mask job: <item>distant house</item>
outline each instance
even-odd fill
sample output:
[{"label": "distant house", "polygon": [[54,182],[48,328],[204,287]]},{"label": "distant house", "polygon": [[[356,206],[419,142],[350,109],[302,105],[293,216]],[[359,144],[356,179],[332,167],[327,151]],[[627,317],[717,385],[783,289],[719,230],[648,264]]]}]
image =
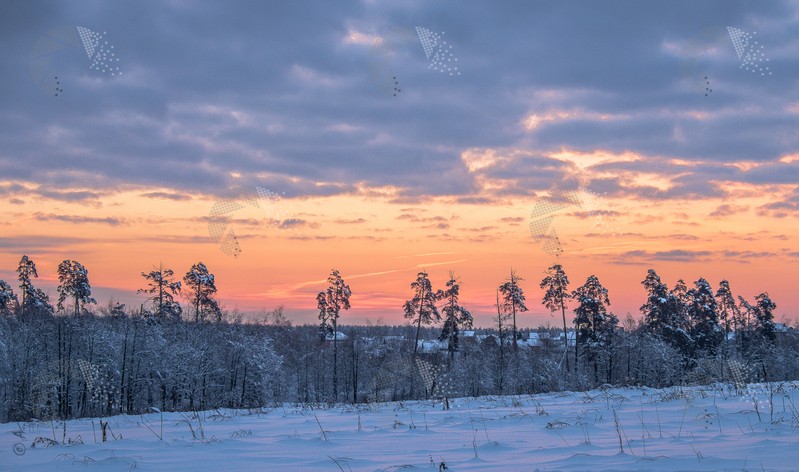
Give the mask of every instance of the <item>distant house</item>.
[{"label": "distant house", "polygon": [[347,335],[341,332],[336,331],[335,333],[329,333],[325,336],[325,340],[328,341],[332,342],[334,339],[338,341],[344,341],[348,339]]},{"label": "distant house", "polygon": [[775,332],[778,333],[787,333],[793,329],[789,327],[783,323],[776,323],[774,324],[775,328]]},{"label": "distant house", "polygon": [[438,351],[447,350],[448,346],[447,341],[431,340],[419,340],[417,345],[418,347],[418,351],[424,353],[433,353]]},{"label": "distant house", "polygon": [[[566,334],[566,342],[568,346],[574,346],[576,343],[576,332],[572,330],[568,330]],[[564,340],[563,332],[561,332],[551,338],[554,344],[563,344]]]},{"label": "distant house", "polygon": [[539,332],[529,332],[527,338],[518,341],[519,346],[536,347],[540,347],[542,344],[542,340]]}]

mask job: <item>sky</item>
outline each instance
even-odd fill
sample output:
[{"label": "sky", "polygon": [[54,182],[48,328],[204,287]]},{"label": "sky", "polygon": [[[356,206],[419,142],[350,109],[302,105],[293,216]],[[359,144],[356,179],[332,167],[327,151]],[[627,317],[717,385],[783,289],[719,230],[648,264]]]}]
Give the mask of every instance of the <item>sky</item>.
[{"label": "sky", "polygon": [[253,316],[281,305],[296,324],[316,321],[316,297],[331,270],[338,269],[352,290],[352,309],[342,315],[342,323],[403,323],[402,308],[418,271],[427,271],[435,288],[443,288],[451,271],[462,280],[461,301],[482,327],[493,324],[496,287],[516,270],[530,310],[517,318],[521,327],[561,323],[541,303],[540,282],[550,264],[563,264],[574,290],[593,274],[610,290],[611,312],[638,316],[646,295],[641,282],[652,267],[669,286],[705,277],[715,289],[726,278],[735,294],[748,298],[767,291],[778,306],[777,318],[793,322],[799,309],[794,287],[799,259],[799,1],[508,1],[463,3],[451,1],[247,2],[6,0],[0,4],[0,279],[15,281],[19,257],[26,253],[39,267],[38,285],[56,299],[56,266],[66,258],[85,264],[100,306],[112,298],[137,308],[143,302],[141,273],[162,264],[181,277],[195,262],[203,261],[215,276],[224,309]]}]

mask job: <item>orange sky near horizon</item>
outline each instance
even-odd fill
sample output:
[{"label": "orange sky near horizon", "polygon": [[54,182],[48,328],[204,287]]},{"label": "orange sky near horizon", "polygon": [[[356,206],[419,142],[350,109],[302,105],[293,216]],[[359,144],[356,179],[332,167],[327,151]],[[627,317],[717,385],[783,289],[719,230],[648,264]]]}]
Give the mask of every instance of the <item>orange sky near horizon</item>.
[{"label": "orange sky near horizon", "polygon": [[[395,203],[391,189],[372,189],[360,195],[282,199],[268,211],[280,213],[276,219],[297,218],[308,222],[297,229],[279,229],[264,211],[250,206],[229,214],[242,251],[237,258],[223,253],[208,233],[208,215],[215,199],[193,194],[189,200],[151,199],[142,194],[170,190],[133,188],[106,195],[97,205],[72,204],[39,198],[26,201],[22,207],[3,209],[4,236],[19,238],[75,238],[27,253],[37,263],[41,284],[55,301],[56,267],[62,259],[75,259],[86,265],[99,303],[103,305],[112,297],[135,307],[144,298],[134,292],[143,286],[140,273],[162,263],[181,277],[192,263],[203,261],[216,276],[219,299],[225,308],[252,314],[284,304],[288,317],[299,323],[315,323],[315,294],[324,288],[324,280],[332,267],[338,269],[352,289],[352,310],[342,316],[342,323],[360,324],[366,321],[403,324],[401,306],[411,295],[409,285],[419,270],[427,270],[435,288],[442,288],[451,269],[462,279],[462,304],[473,312],[478,326],[493,325],[495,290],[513,268],[521,276],[530,311],[518,317],[519,326],[559,325],[560,314],[553,316],[539,303],[543,292],[537,287],[547,267],[555,261],[531,236],[529,225],[537,197],[498,197],[491,205],[458,203],[448,197],[431,197],[422,202]],[[610,289],[611,310],[623,319],[627,312],[637,317],[645,295],[640,283],[649,268],[655,268],[670,288],[679,277],[690,285],[702,275],[716,288],[723,277],[730,281],[734,294],[751,298],[766,290],[778,305],[777,318],[791,318],[798,307],[793,295],[791,275],[796,258],[789,249],[796,246],[797,220],[756,214],[755,208],[770,200],[762,188],[741,186],[735,205],[746,209],[727,216],[709,217],[724,202],[709,200],[638,201],[599,196],[590,203],[594,208],[569,207],[554,214],[553,226],[562,240],[564,253],[556,259],[565,266],[573,290],[594,273]],[[22,254],[3,248],[0,253],[1,278],[15,280],[14,271]],[[90,220],[61,221],[51,215],[70,215]],[[600,210],[609,210],[614,213],[597,225]],[[690,257],[671,252],[691,251]]]}]

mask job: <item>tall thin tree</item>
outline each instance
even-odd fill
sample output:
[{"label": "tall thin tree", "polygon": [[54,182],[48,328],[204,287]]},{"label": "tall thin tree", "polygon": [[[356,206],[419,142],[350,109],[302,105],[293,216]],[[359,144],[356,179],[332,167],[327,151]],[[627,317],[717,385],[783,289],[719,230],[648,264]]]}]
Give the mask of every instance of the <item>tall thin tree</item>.
[{"label": "tall thin tree", "polygon": [[22,299],[21,308],[21,315],[30,314],[41,311],[48,313],[52,313],[52,307],[49,303],[49,297],[40,289],[34,287],[31,279],[38,278],[38,274],[35,263],[27,255],[23,255],[18,266],[17,272],[20,285]]},{"label": "tall thin tree", "polygon": [[460,327],[471,327],[473,322],[472,314],[463,307],[459,305],[459,299],[460,279],[455,277],[454,272],[449,271],[449,279],[446,284],[447,289],[438,291],[435,297],[446,302],[441,311],[444,313],[444,324],[439,339],[448,341],[448,354],[450,366],[459,347],[459,337]]},{"label": "tall thin tree", "polygon": [[[723,280],[719,283],[719,287],[715,295],[717,302],[718,310],[718,314],[724,329],[724,339],[722,345],[722,360],[725,361],[728,357],[728,344],[731,330],[738,330],[737,324],[740,318],[740,313],[734,297],[733,297],[728,280]],[[724,372],[722,368],[722,381]]]},{"label": "tall thin tree", "polygon": [[324,292],[320,292],[317,296],[317,300],[320,310],[325,309],[327,320],[332,323],[333,339],[333,390],[334,400],[338,399],[337,340],[338,342],[337,322],[341,310],[347,310],[351,307],[350,303],[351,289],[345,282],[338,270],[333,269],[327,279],[328,287]]},{"label": "tall thin tree", "polygon": [[[547,276],[540,282],[540,288],[546,290],[542,302],[552,313],[559,309],[562,313],[564,344],[564,349],[568,351],[568,334],[565,314],[566,302],[570,297],[568,290],[569,280],[561,264],[555,264],[547,269]],[[566,359],[566,370],[569,370],[568,361],[568,356],[564,355],[564,359]]]},{"label": "tall thin tree", "polygon": [[513,324],[513,339],[514,353],[518,350],[516,312],[524,312],[528,310],[525,304],[525,297],[522,289],[518,283],[524,279],[518,276],[515,271],[511,268],[510,277],[498,288],[502,295],[502,301],[503,307],[507,313],[511,313]]},{"label": "tall thin tree", "polygon": [[414,349],[413,356],[416,357],[418,348],[420,329],[422,324],[428,325],[434,322],[439,322],[441,317],[436,306],[437,298],[430,281],[426,272],[419,272],[415,281],[410,284],[414,292],[414,297],[403,304],[404,317],[410,320],[417,325],[416,330]]}]

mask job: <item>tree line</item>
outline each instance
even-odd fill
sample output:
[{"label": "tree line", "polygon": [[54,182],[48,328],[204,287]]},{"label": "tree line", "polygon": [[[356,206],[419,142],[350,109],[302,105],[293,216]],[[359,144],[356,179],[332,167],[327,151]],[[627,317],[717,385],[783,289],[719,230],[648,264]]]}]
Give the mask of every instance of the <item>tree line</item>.
[{"label": "tree line", "polygon": [[[427,273],[421,271],[409,285],[411,297],[400,307],[408,323],[400,326],[340,324],[342,313],[350,308],[351,289],[338,270],[332,270],[325,286],[316,296],[319,325],[294,326],[280,307],[248,322],[226,317],[215,298],[215,279],[202,262],[193,265],[180,281],[163,265],[142,274],[147,302],[134,310],[116,302],[100,308],[92,297],[87,269],[76,261],[65,260],[58,266],[58,299],[55,307],[34,282],[38,276],[34,262],[24,255],[18,267],[19,299],[6,281],[0,283],[0,421],[144,413],[155,407],[163,411],[267,406],[274,402],[357,402],[588,389],[600,384],[666,386],[743,378],[748,381],[796,379],[799,374],[799,339],[793,331],[778,330],[772,315],[776,305],[764,291],[751,301],[734,296],[727,280],[714,291],[706,280],[700,277],[690,288],[681,279],[671,289],[650,269],[642,282],[646,296],[638,320],[629,314],[622,320],[610,311],[610,294],[594,274],[572,291],[564,267],[552,264],[539,286],[543,291],[542,304],[562,317],[562,328],[518,329],[516,315],[528,311],[522,278],[514,270],[496,289],[496,325],[474,333],[472,313],[460,304],[462,281],[450,272],[443,288],[435,289]],[[439,339],[441,350],[422,349],[421,340]],[[183,293],[191,306],[186,314],[175,297]],[[538,343],[522,342],[534,332]]]},{"label": "tree line", "polygon": [[[92,291],[88,276],[88,271],[79,261],[65,260],[58,265],[57,274],[59,283],[57,290],[59,295],[56,307],[52,306],[48,295],[41,289],[34,287],[34,279],[38,278],[38,273],[35,263],[27,255],[23,255],[17,268],[20,296],[19,298],[10,284],[0,279],[0,314],[8,315],[13,313],[22,317],[43,314],[65,313],[65,302],[69,300],[74,302],[72,306],[74,316],[89,312],[86,305],[98,303],[91,296]],[[140,306],[140,315],[148,318],[177,320],[181,318],[183,310],[179,302],[175,301],[174,296],[180,294],[185,286],[188,301],[193,309],[194,321],[203,321],[209,318],[221,319],[221,309],[215,297],[217,290],[214,277],[203,262],[198,262],[190,267],[181,281],[176,281],[173,270],[164,268],[162,264],[150,271],[141,273],[147,287],[137,290],[137,293],[151,295],[146,300],[153,303],[151,310],[145,310],[144,305]],[[124,313],[124,304],[116,304],[110,311]]]}]

